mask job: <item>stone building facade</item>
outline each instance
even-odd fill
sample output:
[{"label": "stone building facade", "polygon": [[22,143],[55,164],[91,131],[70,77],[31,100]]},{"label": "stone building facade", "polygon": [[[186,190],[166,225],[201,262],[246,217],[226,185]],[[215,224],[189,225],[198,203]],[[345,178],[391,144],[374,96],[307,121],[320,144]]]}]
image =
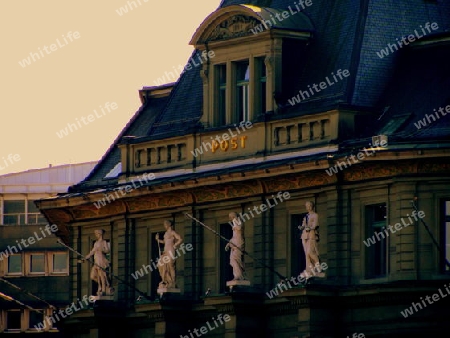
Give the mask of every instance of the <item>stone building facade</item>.
[{"label": "stone building facade", "polygon": [[[450,110],[448,91],[450,80],[448,33],[450,6],[442,2],[340,1],[332,4],[325,2],[254,1],[246,6],[239,1],[226,1],[199,26],[190,43],[196,48],[185,70],[176,83],[158,87],[144,87],[140,92],[142,106],[88,177],[70,188],[67,194],[37,203],[49,221],[60,226],[59,237],[80,253],[89,253],[96,229],[104,229],[112,248],[110,256],[114,296],[97,300],[92,309],[75,313],[64,324],[73,337],[191,337],[197,332],[214,337],[344,337],[356,334],[368,337],[422,337],[426,334],[441,337],[448,327],[448,301],[446,288],[449,278],[450,191],[449,122],[445,109]],[[172,220],[176,231],[193,249],[176,259],[177,284],[182,294],[157,294],[159,275],[150,265],[160,255],[154,234],[164,232],[163,220]],[[313,200],[319,219],[319,250],[321,262],[326,263],[325,278],[312,278],[307,285],[295,285],[294,280],[306,266],[298,227],[305,215],[305,202]],[[232,277],[224,241],[216,234],[231,238],[228,214],[234,211],[242,216],[245,231],[245,268],[252,287],[226,288],[226,281]],[[73,299],[94,293],[95,287],[89,278],[90,265],[78,263],[79,256],[71,256],[71,295]],[[398,36],[407,36],[422,24],[427,33],[396,52],[392,46]],[[386,47],[395,51],[390,56],[378,55]],[[292,282],[280,285],[280,276]],[[191,215],[215,231],[192,220]],[[437,294],[433,303],[424,301]],[[218,320],[228,314],[229,321]]]}]

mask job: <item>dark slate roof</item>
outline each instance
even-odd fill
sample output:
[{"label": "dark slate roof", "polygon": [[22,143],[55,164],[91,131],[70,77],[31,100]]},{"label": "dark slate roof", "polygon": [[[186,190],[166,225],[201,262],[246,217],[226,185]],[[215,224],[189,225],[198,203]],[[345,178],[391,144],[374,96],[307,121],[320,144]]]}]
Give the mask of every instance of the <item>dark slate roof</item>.
[{"label": "dark slate roof", "polygon": [[[202,115],[203,90],[202,81],[199,74],[200,67],[193,67],[183,73],[172,91],[169,101],[163,112],[149,130],[147,136],[154,138],[170,137],[179,135],[188,134],[197,124]],[[194,51],[191,57],[194,60],[198,60],[198,52]]]},{"label": "dark slate roof", "polygon": [[[377,109],[386,115],[373,125],[377,128],[366,128],[368,135],[385,130],[395,130],[398,123],[404,132],[404,139],[410,132],[414,140],[414,124],[404,116],[406,106],[419,117],[430,111],[430,107],[440,107],[448,97],[443,88],[430,94],[430,86],[423,84],[423,89],[418,82],[432,78],[436,87],[439,83],[440,68],[429,65],[432,69],[424,69],[408,74],[406,66],[394,73],[401,61],[402,52],[396,52],[381,59],[376,52],[395,42],[397,38],[411,34],[418,28],[428,22],[438,22],[439,28],[435,33],[450,31],[450,1],[438,0],[434,2],[419,0],[342,0],[336,1],[312,0],[313,4],[302,12],[311,20],[314,27],[313,39],[303,53],[298,54],[298,63],[299,67],[297,81],[284,88],[280,97],[285,101],[311,85],[322,81],[334,71],[348,69],[351,75],[293,107],[287,104],[269,118],[288,118],[295,115],[308,114],[335,108],[343,105],[365,109]],[[184,72],[181,76],[168,99],[159,99],[140,109],[86,180],[99,180],[115,166],[120,156],[117,146],[123,135],[132,135],[150,140],[188,134],[199,127],[199,122],[202,112],[202,83],[198,69],[194,66],[190,71]],[[291,0],[223,0],[221,7],[242,4],[247,4],[275,9],[286,9],[295,2]],[[437,124],[420,132],[421,137],[437,137],[447,134],[447,128]],[[409,101],[412,97],[423,96],[422,89],[429,94],[428,103],[416,99]],[[422,61],[429,64],[432,55],[425,55]],[[407,86],[402,86],[403,81],[408,81]],[[428,71],[435,75],[427,77]],[[388,95],[400,91],[399,95]],[[421,58],[419,53],[413,57]]]},{"label": "dark slate roof", "polygon": [[[118,145],[122,141],[124,136],[134,136],[139,137],[147,135],[153,124],[159,116],[166,105],[168,101],[169,97],[165,97],[161,98],[155,98],[151,99],[138,110],[130,120],[99,162],[94,168],[84,181],[90,181],[91,184],[105,185],[107,183],[103,179],[120,161],[121,154]],[[69,192],[75,189],[73,187],[69,188]]]},{"label": "dark slate roof", "polygon": [[[380,116],[378,123],[374,127],[374,134],[385,134],[394,136],[399,141],[406,141],[410,142],[450,140],[450,113],[437,111],[442,107],[450,106],[450,46],[441,46],[437,45],[432,47],[402,51],[399,56],[399,66],[385,90],[384,94],[378,105]],[[419,125],[419,121],[424,122]]]}]

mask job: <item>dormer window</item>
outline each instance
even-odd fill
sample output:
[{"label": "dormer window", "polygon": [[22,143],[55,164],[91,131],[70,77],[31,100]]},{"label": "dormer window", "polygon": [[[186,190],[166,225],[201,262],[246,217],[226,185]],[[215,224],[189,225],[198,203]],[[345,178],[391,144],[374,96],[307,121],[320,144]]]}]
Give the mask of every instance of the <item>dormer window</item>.
[{"label": "dormer window", "polygon": [[226,109],[227,103],[226,105],[227,81],[227,74],[226,69],[227,69],[226,65],[216,65],[217,71],[218,86],[217,101],[217,108],[218,106],[217,115],[217,125],[223,125],[227,124],[226,113]]},{"label": "dormer window", "polygon": [[247,61],[236,62],[236,95],[235,93],[236,103],[235,107],[237,118],[232,122],[237,123],[241,121],[250,121],[250,94],[249,90],[250,76],[250,68],[248,60]]},{"label": "dormer window", "polygon": [[255,58],[256,66],[256,77],[257,81],[255,90],[255,94],[258,99],[256,100],[255,105],[255,111],[261,114],[266,112],[267,88],[266,84],[267,82],[267,70],[264,62],[264,58]]},{"label": "dormer window", "polygon": [[258,57],[244,60],[230,61],[225,64],[216,65],[214,75],[216,79],[216,83],[215,88],[208,88],[208,90],[214,90],[216,94],[213,98],[213,104],[216,108],[210,122],[210,126],[221,126],[239,123],[242,121],[252,121],[260,114],[266,111],[267,88],[266,84],[267,80],[267,73],[264,61],[264,57]]},{"label": "dormer window", "polygon": [[255,34],[256,28],[259,27],[275,13],[282,13],[282,10],[245,5],[233,5],[218,9],[207,18],[198,29],[190,43],[202,52],[214,51],[215,57],[202,65],[201,75],[203,82],[203,115],[201,121],[205,127],[223,127],[244,121],[255,121],[264,113],[276,110],[277,106],[273,94],[282,92],[282,75],[283,55],[285,48],[287,53],[291,52],[289,43],[285,45],[284,41],[293,41],[303,46],[311,38],[312,25],[308,17],[302,13],[297,13],[289,20],[281,20],[259,33]]}]

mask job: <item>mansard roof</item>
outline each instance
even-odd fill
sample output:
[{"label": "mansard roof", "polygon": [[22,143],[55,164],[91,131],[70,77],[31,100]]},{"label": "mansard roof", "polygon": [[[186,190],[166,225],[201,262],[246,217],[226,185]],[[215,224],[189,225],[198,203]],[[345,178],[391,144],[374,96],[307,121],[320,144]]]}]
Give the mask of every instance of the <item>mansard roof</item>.
[{"label": "mansard roof", "polygon": [[[450,30],[450,2],[426,2],[422,0],[399,1],[361,0],[320,1],[312,0],[312,5],[304,9],[301,14],[292,16],[286,24],[290,29],[313,30],[313,37],[303,55],[296,55],[300,69],[297,81],[285,87],[280,95],[284,102],[314,83],[318,83],[337,70],[349,70],[350,76],[311,98],[292,107],[288,105],[266,117],[278,119],[324,111],[342,106],[355,107],[371,111],[380,119],[373,121],[362,121],[361,135],[368,137],[386,129],[405,132],[403,138],[410,140],[443,137],[449,130],[436,124],[422,130],[414,130],[414,118],[404,119],[404,114],[413,114],[418,118],[429,112],[430,107],[438,107],[448,101],[449,96],[447,91],[449,78],[448,67],[442,59],[431,52],[418,52],[409,47],[382,58],[377,53],[388,45],[427,22],[439,22],[439,28],[435,33],[441,33]],[[156,99],[145,103],[122,132],[94,170],[81,185],[73,190],[83,189],[86,185],[106,185],[108,181],[103,178],[120,163],[118,144],[126,134],[153,140],[189,134],[202,127],[199,122],[202,115],[202,81],[198,69],[192,68],[183,73],[168,98]],[[219,10],[209,16],[195,33],[191,42],[201,42],[209,36],[217,26],[213,25],[234,12],[244,13],[259,22],[272,13],[290,8],[295,2],[291,0],[223,0]],[[449,46],[441,46],[441,51],[448,51]],[[195,49],[193,57],[198,55]]]}]

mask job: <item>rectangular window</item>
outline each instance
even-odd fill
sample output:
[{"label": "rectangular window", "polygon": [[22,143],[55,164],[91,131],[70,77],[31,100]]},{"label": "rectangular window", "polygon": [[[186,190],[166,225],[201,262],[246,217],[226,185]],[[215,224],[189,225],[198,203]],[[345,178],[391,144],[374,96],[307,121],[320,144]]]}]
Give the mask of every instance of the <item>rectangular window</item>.
[{"label": "rectangular window", "polygon": [[20,254],[15,254],[8,256],[8,264],[7,273],[11,275],[22,275],[22,255]]},{"label": "rectangular window", "polygon": [[51,273],[56,274],[62,273],[66,274],[68,271],[68,254],[66,253],[50,253],[51,265]]},{"label": "rectangular window", "polygon": [[387,259],[388,237],[384,232],[387,225],[387,207],[385,203],[381,204],[366,206],[366,238],[372,238],[375,242],[375,243],[366,248],[366,278],[378,278],[386,276],[387,272]]},{"label": "rectangular window", "polygon": [[44,216],[41,213],[34,203],[34,201],[32,200],[28,200],[27,203],[27,208],[28,206],[27,213],[27,223],[30,224],[45,224],[47,223]]},{"label": "rectangular window", "polygon": [[257,91],[255,94],[256,98],[255,99],[255,105],[257,110],[260,114],[264,114],[266,111],[266,97],[267,97],[266,93],[267,73],[264,58],[258,58],[256,59],[257,83]]},{"label": "rectangular window", "polygon": [[25,224],[25,200],[4,200],[3,221],[3,225],[14,225]]},{"label": "rectangular window", "polygon": [[[151,269],[147,269],[150,271],[150,286],[149,290],[152,297],[156,296],[157,290],[161,281],[161,277],[157,268],[155,270],[153,263],[153,261],[157,267],[157,259],[159,259],[164,245],[159,243],[154,240],[157,232],[153,232],[150,236],[151,242],[150,246],[151,248],[151,255],[149,258],[149,263]],[[162,236],[161,233],[158,233],[161,240]]]},{"label": "rectangular window", "polygon": [[146,163],[147,166],[150,166],[152,162],[151,159],[152,148],[147,148],[147,152]]},{"label": "rectangular window", "polygon": [[29,259],[30,264],[29,269],[30,273],[33,274],[45,274],[45,256],[42,252],[37,254],[30,254]]},{"label": "rectangular window", "polygon": [[446,199],[442,201],[441,207],[442,223],[441,234],[442,232],[441,241],[441,246],[442,250],[441,259],[441,270],[445,272],[450,272],[450,268],[447,266],[446,261],[450,262],[450,199]]},{"label": "rectangular window", "polygon": [[7,313],[7,330],[20,330],[21,328],[21,311],[19,310],[8,310]]},{"label": "rectangular window", "polygon": [[[219,254],[220,258],[220,262],[219,281],[220,285],[219,286],[220,290],[219,291],[220,293],[224,293],[227,291],[226,282],[234,279],[233,274],[232,268],[230,265],[230,255],[231,251],[225,251],[226,242],[221,241],[219,243],[220,247]],[[228,239],[231,239],[233,235],[232,229],[229,223],[220,224],[220,235]]]},{"label": "rectangular window", "polygon": [[218,65],[216,67],[218,83],[217,104],[218,111],[216,117],[217,118],[216,123],[217,126],[221,126],[227,124],[226,113],[226,92],[227,82],[226,65]]},{"label": "rectangular window", "polygon": [[297,228],[302,225],[303,218],[305,217],[306,213],[301,214],[295,214],[291,215],[291,227],[292,231],[291,246],[291,276],[297,276],[305,270],[306,265],[306,261],[305,254],[301,238],[302,231]]},{"label": "rectangular window", "polygon": [[236,112],[236,119],[232,122],[249,121],[250,119],[250,95],[249,91],[250,73],[250,68],[248,60],[247,61],[237,62],[236,65],[236,102],[235,106]]},{"label": "rectangular window", "polygon": [[213,82],[214,93],[211,108],[213,112],[211,116],[213,126],[221,126],[233,124],[243,121],[250,121],[257,116],[266,112],[268,108],[266,103],[268,98],[267,90],[268,74],[264,56],[259,56],[254,58],[239,60],[234,60],[225,64],[214,65]]},{"label": "rectangular window", "polygon": [[[40,327],[41,327],[43,320],[44,322],[44,318],[43,314],[33,311],[30,310],[29,313],[29,321],[28,328],[31,329],[36,330],[35,326]],[[42,309],[38,311],[45,312]],[[47,324],[45,321],[44,324]]]}]

